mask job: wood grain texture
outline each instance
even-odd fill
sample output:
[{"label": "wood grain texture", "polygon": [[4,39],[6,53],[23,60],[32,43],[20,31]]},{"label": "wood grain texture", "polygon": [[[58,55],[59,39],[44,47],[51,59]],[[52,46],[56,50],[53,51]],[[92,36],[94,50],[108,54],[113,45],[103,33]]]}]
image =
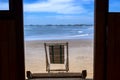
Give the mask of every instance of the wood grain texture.
[{"label": "wood grain texture", "polygon": [[24,47],[23,36],[24,38],[23,33],[23,11],[22,0],[9,0],[10,6],[10,10],[6,11],[0,11],[0,37],[1,35],[0,44],[0,64],[1,62],[0,69],[0,80],[25,80],[25,76],[24,55]]},{"label": "wood grain texture", "polygon": [[94,35],[95,33],[94,40],[94,80],[105,80],[106,76],[106,53],[107,55],[106,50],[107,52],[106,47],[106,31],[107,23],[108,7],[108,0],[95,0],[95,17],[94,15],[95,19],[95,23],[94,21],[95,27],[95,31]]},{"label": "wood grain texture", "polygon": [[0,65],[1,67],[1,73],[2,77],[1,75],[1,80],[15,80],[16,78],[16,50],[15,35],[15,28],[14,30],[15,25],[14,22],[16,21],[12,20],[2,20],[2,21],[0,20],[1,33],[0,36],[1,36],[0,43],[1,47],[0,48],[0,64],[3,64],[1,65]]},{"label": "wood grain texture", "polygon": [[108,47],[107,62],[107,80],[115,80],[119,79],[120,67],[120,13],[109,13],[108,22]]}]

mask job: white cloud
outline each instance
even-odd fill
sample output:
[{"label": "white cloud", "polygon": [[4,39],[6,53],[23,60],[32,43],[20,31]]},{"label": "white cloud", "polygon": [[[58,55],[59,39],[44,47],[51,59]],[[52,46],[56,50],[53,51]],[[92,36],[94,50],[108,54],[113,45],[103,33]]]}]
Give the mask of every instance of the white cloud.
[{"label": "white cloud", "polygon": [[73,2],[73,0],[48,0],[48,2],[55,3],[64,3],[69,2]]},{"label": "white cloud", "polygon": [[49,0],[45,1],[41,1],[43,2],[39,1],[35,3],[24,4],[24,11],[27,12],[51,12],[61,14],[77,14],[86,12],[86,8],[85,10],[84,7],[81,5],[79,5],[79,6],[75,4],[75,0]]}]

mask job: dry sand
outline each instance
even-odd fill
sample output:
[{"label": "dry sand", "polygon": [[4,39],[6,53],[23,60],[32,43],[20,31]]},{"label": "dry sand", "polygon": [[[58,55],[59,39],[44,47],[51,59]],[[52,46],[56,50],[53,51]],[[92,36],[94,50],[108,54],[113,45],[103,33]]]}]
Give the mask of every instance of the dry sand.
[{"label": "dry sand", "polygon": [[[38,40],[34,41],[25,41],[25,63],[26,71],[30,71],[34,73],[34,72],[39,73],[46,72],[46,66],[45,57],[44,42],[68,42],[69,44],[69,72],[81,72],[83,70],[87,70],[87,78],[93,78],[93,41],[91,40],[47,40],[45,41]],[[51,65],[51,68],[62,68],[65,66],[63,65]]]}]

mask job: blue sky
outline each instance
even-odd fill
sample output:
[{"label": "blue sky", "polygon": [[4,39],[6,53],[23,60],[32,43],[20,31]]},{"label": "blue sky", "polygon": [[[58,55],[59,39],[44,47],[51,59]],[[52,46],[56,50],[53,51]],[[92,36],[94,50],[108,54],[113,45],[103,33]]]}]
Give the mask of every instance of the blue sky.
[{"label": "blue sky", "polygon": [[[94,20],[94,0],[23,0],[24,2],[24,23],[25,25],[30,24],[93,24]],[[120,0],[110,0],[109,7],[110,5],[110,7],[109,11],[113,12],[113,11],[115,12],[120,11],[120,5],[119,7],[120,1]],[[0,10],[3,9],[8,9],[7,3],[5,3],[9,0],[1,0],[0,3],[1,7],[0,5]]]},{"label": "blue sky", "polygon": [[109,3],[109,11],[112,12],[120,12],[120,0],[110,0]]},{"label": "blue sky", "polygon": [[78,24],[87,23],[92,24],[93,22],[93,9],[94,7],[93,0],[24,0],[24,20],[25,24]]}]

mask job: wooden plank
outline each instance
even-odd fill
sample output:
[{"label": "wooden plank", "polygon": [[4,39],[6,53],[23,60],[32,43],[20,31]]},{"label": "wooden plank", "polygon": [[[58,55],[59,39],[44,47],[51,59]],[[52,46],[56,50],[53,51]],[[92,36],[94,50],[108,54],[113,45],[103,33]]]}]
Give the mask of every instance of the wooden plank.
[{"label": "wooden plank", "polygon": [[81,73],[34,73],[32,74],[33,78],[81,78]]},{"label": "wooden plank", "polygon": [[8,20],[15,18],[15,16],[9,11],[1,11],[0,9],[0,19],[4,20],[7,19],[7,20],[10,19]]},{"label": "wooden plank", "polygon": [[49,48],[50,58],[50,62],[55,64],[56,63],[60,64],[64,64],[64,45],[53,45],[51,46],[50,44]]},{"label": "wooden plank", "polygon": [[107,25],[107,21],[108,7],[108,0],[95,0],[95,9],[94,7],[95,11],[95,16],[94,16],[95,18],[94,19],[95,23],[94,21],[95,27],[95,31],[94,35],[95,33],[94,40],[94,80],[106,80],[106,54],[107,54],[106,50],[107,52],[106,47],[106,33],[107,29],[106,31],[107,27],[106,29]]},{"label": "wooden plank", "polygon": [[15,80],[25,80],[25,63],[24,59],[25,61],[24,56],[24,34],[23,29],[24,31],[23,26],[23,0],[9,0],[10,4],[10,12],[15,16],[14,21],[15,19],[15,28],[14,26],[15,31],[15,35],[16,35],[15,39],[16,43],[15,42],[16,46],[16,60],[17,58],[16,63],[17,61],[16,66],[17,64],[16,73],[17,71],[16,77],[17,79]]},{"label": "wooden plank", "polygon": [[27,71],[27,75],[28,79],[42,78],[80,78],[85,79],[87,75],[87,71],[86,70],[82,70],[82,73],[63,73],[65,72],[59,73],[32,73],[29,71]]},{"label": "wooden plank", "polygon": [[15,38],[16,40],[15,27],[15,20],[10,20],[8,25],[9,27],[8,35],[9,37],[9,56],[8,54],[9,58],[9,76],[10,74],[9,80],[16,80],[16,76],[17,72],[16,69],[17,67],[16,62],[17,64],[16,59],[17,61],[16,54],[17,56],[16,52],[17,54],[16,49],[17,49],[16,46],[16,42]]},{"label": "wooden plank", "polygon": [[50,74],[43,73],[39,74],[41,73],[34,73],[33,76],[37,78],[38,77],[42,77],[40,78],[46,77],[44,78],[50,77],[48,78],[52,77],[50,78],[55,77],[65,77],[63,78],[67,77],[69,78],[72,77],[79,77],[80,79],[81,73],[48,73]]},{"label": "wooden plank", "polygon": [[9,80],[9,65],[10,67],[9,62],[9,51],[8,53],[9,49],[9,37],[8,39],[9,33],[8,35],[9,31],[8,26],[10,25],[6,24],[10,22],[5,20],[0,20],[0,28],[1,26],[0,31],[0,37],[1,35],[0,42],[0,80]]},{"label": "wooden plank", "polygon": [[50,69],[50,71],[66,71],[66,69]]},{"label": "wooden plank", "polygon": [[66,46],[68,42],[64,43],[46,43],[46,46],[53,45],[65,45]]},{"label": "wooden plank", "polygon": [[[83,78],[37,78],[39,79],[35,79],[35,80],[93,80],[93,78],[81,79]],[[26,79],[27,80],[34,80],[34,79]]]},{"label": "wooden plank", "polygon": [[119,70],[120,66],[120,13],[109,13],[108,18],[108,49],[107,64],[107,80],[115,80],[119,79],[120,68]]},{"label": "wooden plank", "polygon": [[0,20],[0,23],[2,31],[0,32],[3,34],[0,34],[1,37],[0,42],[0,46],[1,44],[0,49],[0,64],[3,64],[1,65],[0,65],[1,67],[0,66],[1,71],[0,72],[2,75],[0,78],[1,78],[0,80],[16,80],[16,50],[15,35],[16,37],[15,33],[15,29],[14,26],[15,28],[14,24],[15,26],[15,21],[13,20]]},{"label": "wooden plank", "polygon": [[9,0],[10,5],[9,6],[10,9],[5,11],[0,11],[0,35],[2,39],[0,39],[0,64],[1,62],[0,67],[0,80],[25,80],[25,76],[24,59],[24,53],[23,36],[23,11],[22,0]]}]

